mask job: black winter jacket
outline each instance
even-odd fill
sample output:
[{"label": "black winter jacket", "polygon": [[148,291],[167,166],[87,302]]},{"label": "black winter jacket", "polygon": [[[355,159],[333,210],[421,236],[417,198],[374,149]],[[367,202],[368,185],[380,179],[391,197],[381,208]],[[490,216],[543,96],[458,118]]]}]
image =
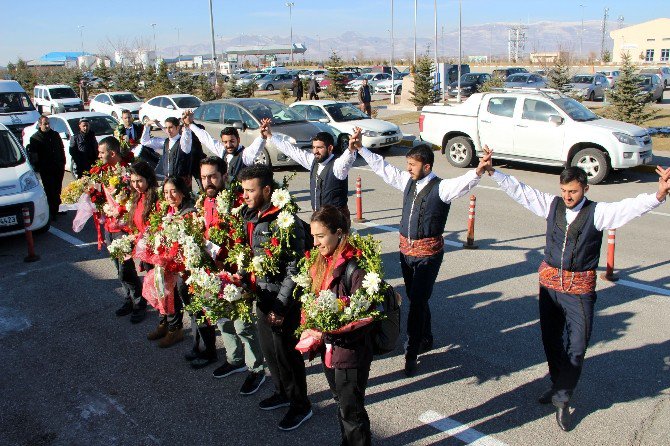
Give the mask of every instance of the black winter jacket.
[{"label": "black winter jacket", "polygon": [[46,133],[39,130],[31,136],[27,149],[30,155],[31,161],[35,170],[43,173],[56,172],[60,172],[64,171],[66,160],[63,143],[59,134],[50,128]]},{"label": "black winter jacket", "polygon": [[84,172],[89,170],[98,158],[98,143],[93,131],[89,130],[85,134],[81,132],[74,134],[71,139],[70,142],[69,152],[75,164],[75,173],[77,177],[80,177]]}]

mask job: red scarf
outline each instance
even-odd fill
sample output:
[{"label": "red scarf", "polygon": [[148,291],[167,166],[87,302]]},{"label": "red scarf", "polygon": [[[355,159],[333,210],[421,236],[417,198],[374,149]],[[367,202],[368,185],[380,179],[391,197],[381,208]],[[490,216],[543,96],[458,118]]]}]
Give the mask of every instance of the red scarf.
[{"label": "red scarf", "polygon": [[[333,279],[333,270],[339,267],[355,256],[354,248],[348,243],[336,259],[331,256],[325,256],[326,262],[326,269],[324,273],[325,277],[321,284],[320,291],[330,289]],[[315,271],[314,265],[310,273],[313,278],[314,277]]]}]

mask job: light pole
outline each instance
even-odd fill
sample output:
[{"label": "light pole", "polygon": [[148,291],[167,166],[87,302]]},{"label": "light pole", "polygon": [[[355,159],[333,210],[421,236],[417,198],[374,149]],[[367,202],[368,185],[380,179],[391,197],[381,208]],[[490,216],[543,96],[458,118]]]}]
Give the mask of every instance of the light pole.
[{"label": "light pole", "polygon": [[217,93],[219,89],[217,71],[217,62],[215,46],[215,37],[213,19],[212,0],[209,0],[210,18],[211,37],[212,53],[212,63],[214,75],[214,82],[215,80],[214,86]]},{"label": "light pole", "polygon": [[177,35],[178,51],[178,59],[177,66],[179,66],[180,59],[181,55],[180,40],[180,29],[182,28],[177,27],[173,28],[177,31]]},{"label": "light pole", "polygon": [[155,28],[157,24],[156,23],[152,23],[151,25],[153,29],[153,33],[154,49],[154,57],[158,56],[157,55],[156,37]]},{"label": "light pole", "polygon": [[443,86],[444,82],[440,78],[438,64],[438,48],[437,44],[438,38],[437,12],[437,0],[434,0],[434,54],[435,74],[435,78],[440,96],[440,100],[442,100],[444,91]]},{"label": "light pole", "polygon": [[318,34],[316,35],[318,42],[318,46],[319,60],[322,60],[321,53],[320,55],[321,47],[320,41],[320,37]]},{"label": "light pole", "polygon": [[580,40],[580,58],[583,58],[583,43],[584,23],[584,9],[586,6],[582,4],[580,4],[581,12],[581,19]]},{"label": "light pole", "polygon": [[391,67],[390,69],[391,73],[391,81],[392,79],[391,88],[391,105],[395,104],[395,97],[394,74],[394,2],[395,1],[391,0],[391,57],[390,61]]},{"label": "light pole", "polygon": [[77,28],[79,29],[80,33],[81,47],[81,51],[83,57],[84,54],[84,48],[83,33],[84,25],[78,25]]},{"label": "light pole", "polygon": [[293,2],[286,2],[286,5],[289,9],[290,32],[290,52],[291,64],[292,66],[294,61],[293,58],[293,46],[292,25],[292,7],[294,7],[295,3]]},{"label": "light pole", "polygon": [[417,0],[415,0],[414,3],[414,42],[413,63],[416,68],[417,56]]},{"label": "light pole", "polygon": [[458,67],[458,71],[457,76],[458,74],[457,85],[457,102],[460,103],[461,101],[461,78],[462,56],[462,7],[461,9],[462,4],[461,0],[459,0],[459,44]]}]

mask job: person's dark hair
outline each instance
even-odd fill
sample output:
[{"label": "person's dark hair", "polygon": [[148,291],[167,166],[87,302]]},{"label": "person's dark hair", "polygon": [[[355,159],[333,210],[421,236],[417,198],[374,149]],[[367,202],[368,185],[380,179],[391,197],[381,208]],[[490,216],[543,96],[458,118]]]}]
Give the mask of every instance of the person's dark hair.
[{"label": "person's dark hair", "polygon": [[225,160],[220,157],[216,156],[210,156],[203,158],[200,162],[200,166],[209,165],[216,166],[218,172],[225,176],[226,172],[226,164]]},{"label": "person's dark hair", "polygon": [[123,109],[121,112],[121,116],[123,116],[125,114],[130,114],[132,117],[132,115],[131,111],[127,109]]},{"label": "person's dark hair", "polygon": [[169,116],[171,117],[166,118],[165,121],[170,123],[176,127],[179,127],[180,125],[180,120],[175,117]]},{"label": "person's dark hair", "polygon": [[312,141],[320,141],[325,143],[326,147],[330,146],[334,146],[334,139],[332,135],[330,133],[326,132],[318,132],[312,139]]},{"label": "person's dark hair", "polygon": [[421,162],[423,164],[429,164],[432,168],[434,164],[434,154],[432,149],[428,145],[424,144],[419,144],[408,151],[406,155],[407,158],[411,158]]},{"label": "person's dark hair", "polygon": [[268,186],[274,189],[273,175],[272,170],[268,167],[264,165],[252,165],[244,168],[240,171],[237,177],[238,181],[242,182],[243,181],[255,179],[259,179],[260,184],[261,188]]},{"label": "person's dark hair", "polygon": [[183,178],[179,177],[173,177],[171,176],[166,178],[163,184],[163,189],[166,184],[172,184],[184,197],[185,202],[190,196],[190,190],[186,184]]},{"label": "person's dark hair", "polygon": [[42,123],[45,119],[46,120],[48,121],[48,117],[45,115],[41,115],[38,119],[38,123]]},{"label": "person's dark hair", "polygon": [[585,171],[581,168],[576,166],[572,166],[565,169],[561,172],[559,181],[561,185],[567,184],[575,180],[584,187],[587,186],[588,177]]},{"label": "person's dark hair", "polygon": [[316,222],[320,223],[328,229],[332,233],[336,233],[339,228],[343,234],[348,234],[348,224],[347,219],[343,213],[337,208],[331,205],[324,205],[312,214],[310,222]]},{"label": "person's dark hair", "polygon": [[230,136],[234,136],[239,142],[240,138],[239,133],[237,129],[233,127],[225,127],[220,133],[220,137],[225,136],[223,135]]},{"label": "person's dark hair", "polygon": [[99,145],[105,145],[107,148],[107,150],[115,152],[120,156],[121,156],[121,148],[119,140],[118,140],[113,136],[108,136],[99,141]]},{"label": "person's dark hair", "polygon": [[[142,160],[138,160],[129,167],[129,173],[143,177],[147,181],[148,189],[146,192],[146,198],[142,215],[142,221],[148,221],[150,213],[152,212],[158,199],[158,183],[156,175],[153,168],[146,162]],[[140,199],[140,195],[137,191],[133,189],[131,194],[130,205],[128,210],[129,226],[134,229],[137,229],[133,220],[135,209]]]}]

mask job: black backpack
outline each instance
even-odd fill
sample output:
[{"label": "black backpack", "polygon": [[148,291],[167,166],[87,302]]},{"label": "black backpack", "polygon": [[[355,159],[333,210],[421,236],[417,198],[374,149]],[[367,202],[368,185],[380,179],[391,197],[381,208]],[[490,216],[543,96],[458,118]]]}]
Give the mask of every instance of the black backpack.
[{"label": "black backpack", "polygon": [[[389,353],[395,350],[400,333],[400,313],[401,297],[390,284],[382,280],[380,286],[384,294],[384,301],[379,305],[382,318],[374,322],[375,325],[372,331],[373,347],[373,355],[380,355]],[[352,275],[358,266],[355,260],[348,262],[345,268],[344,277],[344,282],[345,288],[350,294]]]}]

